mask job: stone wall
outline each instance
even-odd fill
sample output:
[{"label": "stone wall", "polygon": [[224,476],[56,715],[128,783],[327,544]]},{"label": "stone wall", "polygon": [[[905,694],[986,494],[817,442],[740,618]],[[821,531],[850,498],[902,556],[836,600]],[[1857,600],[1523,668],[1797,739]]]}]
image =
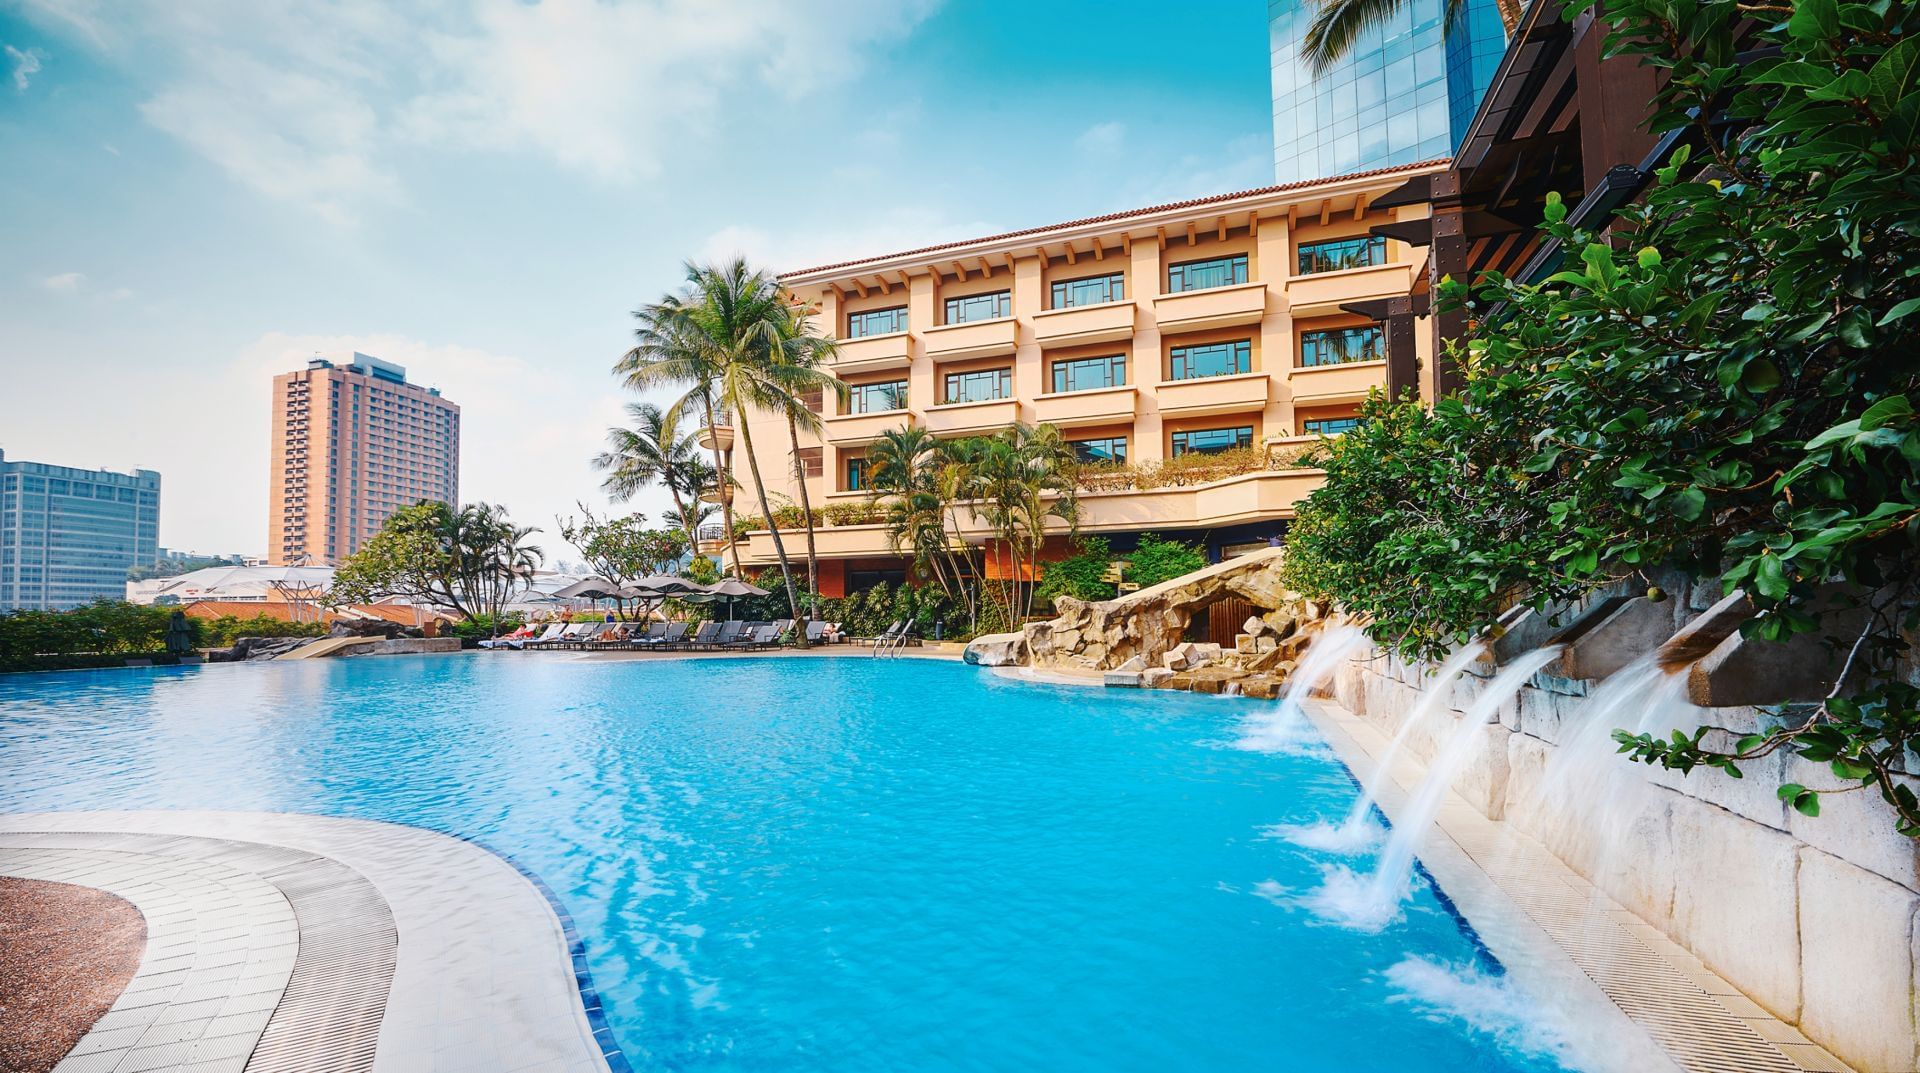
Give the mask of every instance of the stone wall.
[{"label": "stone wall", "polygon": [[[1479,810],[1532,836],[1601,889],[1688,949],[1757,1002],[1863,1072],[1920,1070],[1920,990],[1920,858],[1914,842],[1896,833],[1890,810],[1870,791],[1823,795],[1821,817],[1807,818],[1787,807],[1773,792],[1783,781],[1824,788],[1838,783],[1826,768],[1779,755],[1748,765],[1741,780],[1711,769],[1680,775],[1616,759],[1610,764],[1550,766],[1569,741],[1589,723],[1585,704],[1596,683],[1542,672],[1476,736],[1473,761],[1456,789]],[[1393,735],[1423,696],[1429,671],[1374,651],[1347,664],[1335,678],[1334,700]],[[1447,710],[1409,738],[1409,750],[1429,759],[1495,668],[1482,662],[1451,684]],[[1755,708],[1718,708],[1696,713],[1718,726],[1759,726]],[[1593,774],[1569,779],[1569,769]]]}]

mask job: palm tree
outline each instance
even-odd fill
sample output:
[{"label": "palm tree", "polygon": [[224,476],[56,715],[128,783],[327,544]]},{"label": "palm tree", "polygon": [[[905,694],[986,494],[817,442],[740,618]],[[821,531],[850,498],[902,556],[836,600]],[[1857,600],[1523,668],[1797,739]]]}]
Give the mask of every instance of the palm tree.
[{"label": "palm tree", "polygon": [[834,342],[812,332],[807,311],[789,306],[791,318],[774,351],[768,371],[769,387],[779,408],[786,418],[791,442],[794,481],[799,490],[799,503],[805,523],[809,604],[797,636],[804,647],[807,621],[811,619],[819,594],[819,576],[814,515],[811,506],[800,439],[801,430],[818,435],[822,427],[819,414],[806,405],[808,398],[817,396],[824,401],[829,395],[842,402],[851,393],[847,385],[821,368],[835,352]]},{"label": "palm tree", "polygon": [[[1399,12],[1410,0],[1322,0],[1303,41],[1302,54],[1316,75],[1325,72],[1350,52],[1355,43],[1366,30],[1385,22]],[[1506,33],[1510,38],[1522,14],[1519,0],[1494,0]],[[1444,23],[1446,33],[1457,32],[1465,18],[1468,0],[1446,0]]]},{"label": "palm tree", "polygon": [[884,502],[884,516],[889,540],[895,551],[911,551],[914,573],[923,578],[931,576],[952,600],[966,599],[971,619],[974,602],[964,592],[964,576],[947,523],[948,512],[954,505],[946,490],[955,487],[942,479],[950,464],[946,446],[927,430],[912,425],[885,431],[869,450],[867,475],[873,502]]},{"label": "palm tree", "polygon": [[1049,517],[1066,521],[1070,537],[1077,528],[1078,514],[1075,477],[1076,457],[1054,427],[1018,424],[979,444],[979,454],[970,467],[968,489],[971,509],[991,530],[1010,561],[1005,591],[1009,612],[1015,624],[1028,612],[1033,590],[1024,575],[1036,567]]},{"label": "palm tree", "polygon": [[[677,405],[664,409],[651,403],[629,403],[626,408],[633,426],[610,428],[607,432],[609,449],[593,458],[594,468],[607,472],[602,487],[612,498],[624,502],[657,480],[668,492],[674,505],[673,518],[677,521],[688,517],[688,501],[697,501],[699,495],[711,482],[713,469],[698,453],[695,434],[681,431],[683,409]],[[697,538],[696,530],[687,530],[689,543]]]},{"label": "palm tree", "polygon": [[[633,312],[639,326],[634,330],[638,343],[615,364],[614,370],[632,390],[642,391],[661,386],[685,386],[689,390],[673,407],[678,410],[690,404],[699,407],[709,429],[716,427],[717,402],[726,359],[698,316],[702,296],[690,286],[680,294],[670,294]],[[730,491],[721,484],[726,470],[719,438],[714,435],[710,444],[713,458],[714,486],[719,499],[735,576],[743,575],[735,534]],[[690,281],[704,270],[690,263],[686,266]]]},{"label": "palm tree", "polygon": [[[753,444],[748,415],[755,409],[780,410],[783,396],[768,372],[793,320],[775,279],[750,268],[742,257],[720,265],[687,264],[688,288],[636,313],[643,325],[636,333],[642,341],[615,367],[635,389],[668,384],[688,384],[691,388],[681,404],[697,403],[706,409],[710,426],[716,405],[737,416],[735,427],[771,537],[795,619],[802,617],[790,562],[773,515]],[[722,504],[732,542],[732,511],[723,487]],[[735,572],[740,573],[737,543],[734,548]],[[715,442],[716,466],[725,480]]]}]

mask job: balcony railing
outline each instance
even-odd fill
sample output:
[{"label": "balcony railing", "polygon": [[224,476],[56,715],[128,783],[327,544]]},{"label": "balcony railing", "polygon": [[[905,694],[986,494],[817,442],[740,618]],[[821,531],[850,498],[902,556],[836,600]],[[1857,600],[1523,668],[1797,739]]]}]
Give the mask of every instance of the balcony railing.
[{"label": "balcony railing", "polygon": [[1256,281],[1245,284],[1159,296],[1154,299],[1155,318],[1161,331],[1191,331],[1258,323],[1265,316],[1267,289],[1264,283]]},{"label": "balcony railing", "polygon": [[1136,304],[1130,301],[1118,301],[1109,303],[1047,310],[1034,314],[1032,319],[1035,337],[1042,346],[1061,346],[1116,341],[1130,338],[1135,330]]}]

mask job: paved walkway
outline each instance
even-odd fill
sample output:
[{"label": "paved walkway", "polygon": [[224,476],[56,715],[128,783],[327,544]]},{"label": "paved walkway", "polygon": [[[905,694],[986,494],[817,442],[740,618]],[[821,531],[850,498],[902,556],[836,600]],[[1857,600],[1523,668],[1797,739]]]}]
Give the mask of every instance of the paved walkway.
[{"label": "paved walkway", "polygon": [[366,821],[265,813],[99,812],[0,816],[0,873],[104,888],[134,904],[148,919],[147,957],[121,997],[57,1068],[56,1073],[190,1069],[196,1073],[273,1073],[314,1070],[386,1073],[602,1073],[626,1070],[575,959],[578,946],[540,889],[508,862],[475,844],[420,829]]}]

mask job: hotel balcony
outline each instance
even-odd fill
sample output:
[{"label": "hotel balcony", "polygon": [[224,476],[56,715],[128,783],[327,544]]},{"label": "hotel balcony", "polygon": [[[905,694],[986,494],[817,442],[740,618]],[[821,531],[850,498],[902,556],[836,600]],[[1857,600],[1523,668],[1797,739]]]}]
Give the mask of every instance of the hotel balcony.
[{"label": "hotel balcony", "polygon": [[1267,289],[1264,283],[1257,282],[1158,296],[1153,299],[1156,321],[1161,332],[1191,331],[1260,323],[1265,314]]},{"label": "hotel balcony", "polygon": [[1285,286],[1290,311],[1295,318],[1340,313],[1342,304],[1405,296],[1412,290],[1411,264],[1403,262],[1385,264],[1291,277]]},{"label": "hotel balcony", "polygon": [[1135,303],[1127,300],[1100,304],[1042,311],[1033,315],[1032,322],[1036,338],[1042,347],[1087,344],[1130,339],[1135,330]]},{"label": "hotel balcony", "polygon": [[[730,450],[733,444],[734,431],[729,413],[724,410],[716,409],[713,415],[713,426],[700,426],[696,431],[696,443],[704,450],[711,451],[718,450],[724,452]],[[704,411],[694,416],[704,419]]]},{"label": "hotel balcony", "polygon": [[[1292,516],[1297,503],[1322,484],[1324,473],[1317,469],[1260,471],[1232,476],[1204,485],[1079,493],[1080,531],[1118,532],[1214,527]],[[892,557],[901,554],[890,542],[884,525],[825,526],[815,530],[818,555],[831,559]],[[769,533],[757,530],[740,543],[742,562],[750,566],[772,565],[776,560]],[[957,511],[961,537],[976,547],[992,536],[968,510]],[[1049,519],[1049,533],[1064,533],[1065,524]]]},{"label": "hotel balcony", "polygon": [[909,332],[897,332],[887,334],[837,340],[835,356],[831,364],[833,372],[840,376],[907,368],[911,365],[913,341]]},{"label": "hotel balcony", "polygon": [[1364,400],[1371,388],[1386,386],[1386,363],[1383,359],[1292,369],[1289,382],[1295,407],[1356,403]]},{"label": "hotel balcony", "polygon": [[865,413],[830,415],[823,418],[826,439],[835,444],[849,445],[873,442],[885,432],[915,423],[915,414],[905,409]]},{"label": "hotel balcony", "polygon": [[1032,400],[1036,423],[1050,424],[1063,429],[1133,422],[1137,408],[1137,388],[1131,385],[1040,395]]},{"label": "hotel balcony", "polygon": [[1265,371],[1162,382],[1155,388],[1160,412],[1172,416],[1199,416],[1261,409],[1268,403],[1271,380]]},{"label": "hotel balcony", "polygon": [[1019,418],[1018,403],[1011,398],[985,401],[943,404],[926,408],[923,415],[925,427],[936,435],[975,434],[992,432],[1012,426]]},{"label": "hotel balcony", "polygon": [[1010,317],[994,320],[937,326],[926,329],[923,334],[926,351],[936,359],[948,360],[984,357],[1013,353],[1016,347],[1016,321]]}]

